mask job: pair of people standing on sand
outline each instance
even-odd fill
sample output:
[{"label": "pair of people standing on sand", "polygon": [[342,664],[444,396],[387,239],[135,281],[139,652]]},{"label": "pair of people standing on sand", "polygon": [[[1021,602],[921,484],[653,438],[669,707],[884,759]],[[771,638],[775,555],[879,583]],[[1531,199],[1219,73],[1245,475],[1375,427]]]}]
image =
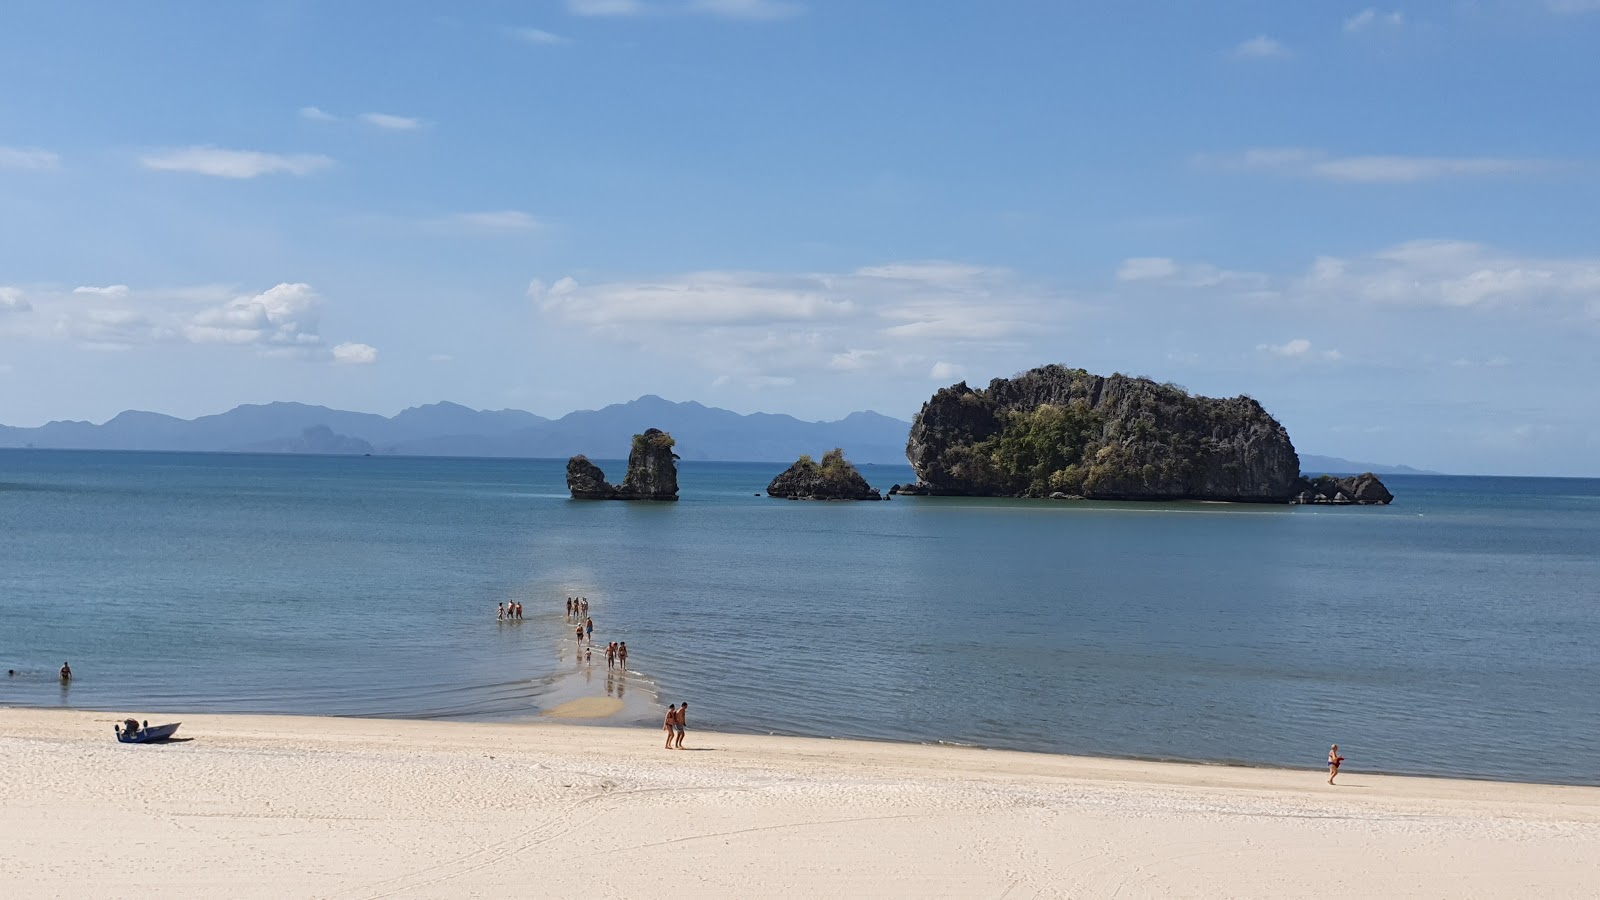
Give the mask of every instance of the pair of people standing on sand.
[{"label": "pair of people standing on sand", "polygon": [[669,706],[664,723],[664,729],[666,733],[665,749],[683,749],[683,744],[686,726],[687,701],[680,705]]}]

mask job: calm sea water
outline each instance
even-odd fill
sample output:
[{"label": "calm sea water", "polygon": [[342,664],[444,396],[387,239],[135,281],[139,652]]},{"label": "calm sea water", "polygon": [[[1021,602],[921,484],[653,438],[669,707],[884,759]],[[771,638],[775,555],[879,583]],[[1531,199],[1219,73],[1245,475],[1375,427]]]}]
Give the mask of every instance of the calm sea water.
[{"label": "calm sea water", "polygon": [[[1179,504],[1074,504],[916,497],[869,504],[809,504],[754,497],[781,465],[683,463],[680,504],[577,503],[566,499],[562,462],[75,452],[0,450],[0,667],[20,670],[0,683],[0,705],[522,719],[574,696],[624,692],[629,719],[654,721],[659,705],[687,698],[700,728],[954,743],[1078,753],[1315,767],[1335,740],[1358,769],[1600,784],[1600,480],[1392,477],[1393,507],[1352,509]],[[598,641],[628,640],[633,672],[621,678],[577,662],[561,605],[573,593],[590,597]],[[495,603],[515,597],[527,606],[523,623],[496,623]],[[912,480],[908,467],[864,467],[874,485]],[[69,659],[78,677],[64,689],[54,674]]]}]

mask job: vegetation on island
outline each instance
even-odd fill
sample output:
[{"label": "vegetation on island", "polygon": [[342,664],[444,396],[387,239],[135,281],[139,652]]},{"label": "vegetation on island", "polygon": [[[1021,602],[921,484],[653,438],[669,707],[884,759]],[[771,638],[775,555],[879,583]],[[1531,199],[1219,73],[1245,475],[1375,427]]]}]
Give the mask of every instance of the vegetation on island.
[{"label": "vegetation on island", "polygon": [[835,500],[881,500],[880,492],[871,487],[853,464],[846,459],[841,448],[834,448],[824,454],[820,462],[803,453],[792,466],[769,483],[767,493],[771,496],[792,499]]}]

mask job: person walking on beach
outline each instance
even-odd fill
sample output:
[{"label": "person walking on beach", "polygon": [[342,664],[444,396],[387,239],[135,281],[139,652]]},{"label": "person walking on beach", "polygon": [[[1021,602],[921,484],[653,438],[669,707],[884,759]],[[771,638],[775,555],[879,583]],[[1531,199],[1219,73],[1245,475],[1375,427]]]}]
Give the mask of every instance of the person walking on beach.
[{"label": "person walking on beach", "polygon": [[676,715],[675,732],[676,741],[675,746],[676,749],[683,749],[683,744],[686,727],[687,702],[683,702],[679,707]]},{"label": "person walking on beach", "polygon": [[1333,744],[1328,754],[1329,775],[1328,782],[1330,785],[1334,784],[1334,780],[1338,773],[1344,757],[1339,754],[1339,748],[1337,744]]},{"label": "person walking on beach", "polygon": [[609,642],[606,651],[606,660],[608,669],[614,668],[617,649],[616,642]]},{"label": "person walking on beach", "polygon": [[627,662],[628,652],[626,642],[620,642],[617,650],[619,668],[625,672],[627,668]]},{"label": "person walking on beach", "polygon": [[663,726],[666,733],[666,741],[664,749],[673,749],[673,744],[677,723],[677,709],[675,703],[668,708]]}]

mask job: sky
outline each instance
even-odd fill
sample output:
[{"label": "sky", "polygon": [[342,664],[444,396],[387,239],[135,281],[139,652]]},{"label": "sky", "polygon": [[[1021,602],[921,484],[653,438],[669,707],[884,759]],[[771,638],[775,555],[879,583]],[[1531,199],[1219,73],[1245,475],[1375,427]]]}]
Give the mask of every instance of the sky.
[{"label": "sky", "polygon": [[935,389],[963,380],[976,386],[1047,363],[1150,377],[1208,395],[1257,397],[1306,452],[1464,473],[1600,476],[1600,0],[1488,0],[1371,6],[1358,2],[859,2],[840,0],[563,0],[463,3],[12,3],[0,39],[0,423],[105,419],[129,407],[194,417],[248,402],[294,400],[383,413],[438,400],[556,415],[648,394],[824,420],[866,408],[909,419]]}]

